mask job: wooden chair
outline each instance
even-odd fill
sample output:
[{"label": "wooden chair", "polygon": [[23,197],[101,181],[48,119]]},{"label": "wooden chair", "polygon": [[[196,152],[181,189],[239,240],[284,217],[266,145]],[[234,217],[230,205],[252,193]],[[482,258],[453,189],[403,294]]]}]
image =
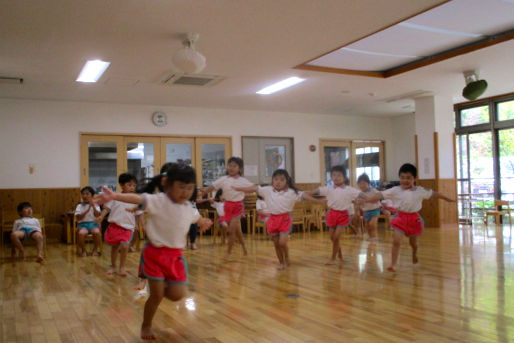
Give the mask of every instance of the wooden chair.
[{"label": "wooden chair", "polygon": [[380,214],[378,218],[378,220],[379,220],[383,219],[384,221],[384,226],[387,231],[390,227],[389,220],[389,216],[388,216],[384,214]]},{"label": "wooden chair", "polygon": [[266,223],[259,220],[258,219],[258,215],[256,210],[253,210],[253,227],[252,234],[259,233],[262,229],[262,233],[266,233]]},{"label": "wooden chair", "polygon": [[309,232],[312,226],[313,226],[321,231],[322,231],[323,227],[319,220],[320,211],[323,209],[323,205],[315,204],[310,206],[309,210],[305,214],[305,224]]},{"label": "wooden chair", "polygon": [[301,226],[302,228],[302,230],[305,234],[306,229],[305,220],[305,213],[303,209],[293,209],[292,213],[291,211],[292,221],[292,225],[295,226]]},{"label": "wooden chair", "polygon": [[[4,251],[3,250],[4,244],[4,236],[6,232],[11,232],[13,228],[14,221],[20,218],[19,214],[17,212],[7,211],[2,210],[1,217],[1,227],[0,252]],[[43,237],[43,250],[46,256],[46,249],[47,245],[46,236],[45,219],[39,214],[33,214],[33,217],[38,219],[40,224]],[[30,240],[26,240],[27,243]]]},{"label": "wooden chair", "polygon": [[[511,227],[512,225],[510,203],[507,201],[499,200],[495,200],[494,202],[494,206],[495,210],[491,211],[487,211],[485,214],[485,224],[488,225],[488,217],[491,216],[495,216],[495,221],[496,225],[500,225],[500,219],[502,215],[508,215],[509,217],[509,223]],[[504,205],[507,209],[505,210],[501,210]]]},{"label": "wooden chair", "polygon": [[[73,219],[72,232],[72,241],[75,246],[75,249],[77,253],[77,227],[78,223],[76,218],[74,215]],[[94,243],[94,237],[92,233],[88,233],[85,237],[85,243],[86,245],[89,241],[90,242]],[[100,253],[103,252],[103,236],[102,238],[101,236],[99,249]],[[102,232],[100,227],[100,234]]]}]

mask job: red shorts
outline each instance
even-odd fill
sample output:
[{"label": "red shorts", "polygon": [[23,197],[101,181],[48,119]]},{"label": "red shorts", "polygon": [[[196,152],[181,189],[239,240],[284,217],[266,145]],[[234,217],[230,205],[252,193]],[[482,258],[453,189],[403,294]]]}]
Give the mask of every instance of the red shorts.
[{"label": "red shorts", "polygon": [[423,231],[424,225],[423,220],[419,214],[415,212],[411,213],[402,212],[398,211],[398,214],[390,221],[390,225],[394,231],[398,231],[404,233],[408,237],[415,237],[421,235]]},{"label": "red shorts", "polygon": [[163,281],[174,284],[183,284],[187,283],[187,265],[185,260],[182,256],[181,249],[178,249],[166,247],[156,247],[149,243],[144,246],[141,255],[139,269],[139,277],[152,280]]},{"label": "red shorts", "polygon": [[224,218],[227,223],[231,223],[230,222],[233,218],[237,218],[242,216],[244,208],[243,202],[241,201],[237,202],[225,201],[224,206]]},{"label": "red shorts", "polygon": [[107,244],[111,245],[126,244],[124,245],[130,244],[133,236],[133,230],[129,230],[122,227],[114,223],[110,223],[104,235],[104,240]]},{"label": "red shorts", "polygon": [[331,209],[327,212],[326,217],[326,222],[327,226],[331,228],[344,227],[348,226],[350,219],[349,213],[345,210],[343,211]]},{"label": "red shorts", "polygon": [[290,213],[286,213],[277,215],[271,214],[269,218],[266,223],[267,229],[268,234],[272,236],[281,235],[286,235],[291,233],[292,229],[292,219]]}]

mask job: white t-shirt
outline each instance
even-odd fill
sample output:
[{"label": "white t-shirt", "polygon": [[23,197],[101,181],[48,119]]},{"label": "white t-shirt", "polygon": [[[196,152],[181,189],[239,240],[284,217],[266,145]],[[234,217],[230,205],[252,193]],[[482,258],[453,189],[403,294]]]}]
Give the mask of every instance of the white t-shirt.
[{"label": "white t-shirt", "polygon": [[342,187],[333,185],[326,185],[328,186],[319,187],[318,190],[320,196],[326,196],[327,200],[327,206],[332,209],[340,211],[353,211],[354,206],[353,201],[360,195],[360,190],[349,186]]},{"label": "white t-shirt", "polygon": [[[361,205],[361,209],[364,211],[369,211],[380,208],[381,206],[380,200],[375,202],[369,203],[367,202]],[[380,193],[379,192],[379,191],[374,188],[368,188],[368,190],[359,194],[361,194],[365,197],[372,197]]]},{"label": "white t-shirt", "polygon": [[112,200],[104,205],[104,207],[110,210],[108,222],[116,224],[128,230],[134,230],[136,226],[136,216],[144,213],[139,210],[134,213],[127,211],[127,209],[132,209],[138,205],[123,202],[115,200]]},{"label": "white t-shirt", "polygon": [[[82,219],[78,220],[78,223],[87,222],[94,222],[96,218],[95,214],[94,213],[93,207],[91,207],[89,203],[81,203],[77,205],[75,212],[75,216],[79,215],[83,213],[88,209],[89,209],[85,216]],[[99,212],[101,211],[99,206],[95,204],[94,208]]]},{"label": "white t-shirt", "polygon": [[41,232],[41,230],[40,223],[38,219],[33,217],[22,217],[22,218],[15,220],[13,224],[13,231],[17,231],[21,229],[23,227],[31,228],[33,229]]},{"label": "white t-shirt", "polygon": [[284,191],[278,191],[274,190],[272,186],[267,186],[263,187],[259,186],[257,189],[257,194],[264,198],[269,214],[270,213],[274,215],[288,213],[292,211],[296,202],[303,200],[303,192],[299,191],[298,194],[292,189],[288,189]]},{"label": "white t-shirt", "polygon": [[219,217],[223,217],[224,215],[224,202],[213,202],[211,205],[211,207],[215,208]]},{"label": "white t-shirt", "polygon": [[226,175],[216,180],[212,185],[216,190],[221,188],[223,192],[223,196],[225,200],[233,202],[242,201],[245,196],[244,192],[234,190],[232,187],[249,187],[255,185],[247,179],[241,176],[233,177]]},{"label": "white t-shirt", "polygon": [[200,219],[200,215],[197,209],[193,207],[189,201],[181,204],[175,203],[167,197],[165,193],[157,194],[142,194],[144,210],[147,212],[146,233],[153,246],[160,247],[165,246],[171,248],[175,248],[179,249],[185,247],[187,242],[186,237],[191,224],[196,222]]},{"label": "white t-shirt", "polygon": [[417,186],[412,189],[404,189],[400,186],[396,186],[390,189],[382,191],[383,199],[391,199],[395,205],[395,208],[399,211],[403,212],[412,213],[420,211],[422,207],[422,202],[424,199],[428,199],[432,196],[433,192],[432,190]]},{"label": "white t-shirt", "polygon": [[269,211],[266,202],[263,200],[258,199],[256,202],[256,210],[259,212],[265,213],[269,213]]}]

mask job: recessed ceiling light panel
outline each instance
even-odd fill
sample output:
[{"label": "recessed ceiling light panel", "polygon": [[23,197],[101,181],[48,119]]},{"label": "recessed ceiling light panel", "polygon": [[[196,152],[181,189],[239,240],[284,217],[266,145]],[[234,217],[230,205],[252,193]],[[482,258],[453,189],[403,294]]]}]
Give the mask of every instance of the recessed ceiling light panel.
[{"label": "recessed ceiling light panel", "polygon": [[107,62],[99,60],[89,60],[85,64],[76,80],[78,82],[93,83],[98,81],[102,75],[109,66],[111,62]]},{"label": "recessed ceiling light panel", "polygon": [[297,77],[291,77],[289,78],[288,78],[273,84],[258,91],[255,93],[265,95],[272,94],[279,91],[305,81],[305,79]]}]

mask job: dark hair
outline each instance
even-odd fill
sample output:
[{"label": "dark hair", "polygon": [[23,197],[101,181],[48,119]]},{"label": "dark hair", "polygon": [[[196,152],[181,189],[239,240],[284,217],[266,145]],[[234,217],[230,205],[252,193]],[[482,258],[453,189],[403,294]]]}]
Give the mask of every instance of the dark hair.
[{"label": "dark hair", "polygon": [[275,176],[282,175],[285,177],[287,186],[295,191],[295,193],[298,193],[298,189],[295,186],[293,181],[291,177],[285,169],[278,169],[274,171],[272,175],[272,180]]},{"label": "dark hair", "polygon": [[21,213],[23,209],[28,207],[32,208],[32,205],[28,202],[22,202],[17,205],[17,211],[21,216]]},{"label": "dark hair", "polygon": [[229,158],[227,162],[227,165],[232,162],[238,165],[239,169],[239,173],[241,176],[244,168],[244,162],[242,158],[233,156]]},{"label": "dark hair", "polygon": [[220,199],[221,195],[222,197],[223,191],[220,187],[220,190],[219,188],[215,194],[214,200],[218,202],[220,201]]},{"label": "dark hair", "polygon": [[347,178],[346,169],[343,165],[336,165],[331,168],[330,173],[331,174],[335,172],[338,172],[342,174],[346,182]]},{"label": "dark hair", "polygon": [[134,181],[136,184],[137,182],[137,178],[133,175],[129,173],[123,173],[119,175],[118,182],[121,185]]},{"label": "dark hair", "polygon": [[80,191],[81,195],[84,191],[86,191],[90,192],[91,195],[95,195],[96,192],[95,191],[91,186],[87,186],[83,187]]},{"label": "dark hair", "polygon": [[357,183],[364,182],[368,183],[369,185],[371,182],[369,176],[365,173],[361,174],[358,178]]},{"label": "dark hair", "polygon": [[417,168],[413,165],[409,163],[406,163],[402,165],[399,170],[399,175],[403,173],[410,173],[415,179],[417,176]]},{"label": "dark hair", "polygon": [[162,184],[162,178],[167,176],[167,171],[176,163],[168,162],[162,165],[160,170],[160,174],[155,176],[152,178],[145,179],[143,183],[139,185],[136,191],[138,193],[146,193],[153,194],[157,188],[160,193],[164,191]]},{"label": "dark hair", "polygon": [[196,184],[196,174],[195,169],[191,167],[184,164],[179,164],[173,163],[169,168],[166,173],[167,179],[167,185],[171,185],[176,181],[185,183],[187,184],[192,183]]}]

